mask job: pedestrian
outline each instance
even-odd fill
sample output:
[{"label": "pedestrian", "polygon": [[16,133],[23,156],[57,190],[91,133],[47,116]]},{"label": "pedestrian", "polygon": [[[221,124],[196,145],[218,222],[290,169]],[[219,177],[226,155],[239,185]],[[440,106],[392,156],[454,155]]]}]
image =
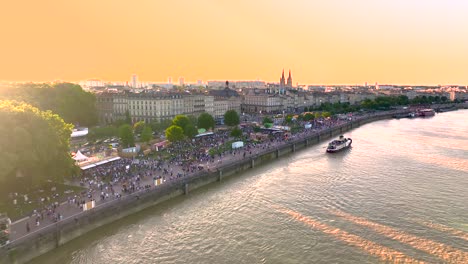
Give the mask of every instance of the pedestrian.
[{"label": "pedestrian", "polygon": [[30,226],[28,221],[26,224],[26,230],[28,234],[30,231]]}]

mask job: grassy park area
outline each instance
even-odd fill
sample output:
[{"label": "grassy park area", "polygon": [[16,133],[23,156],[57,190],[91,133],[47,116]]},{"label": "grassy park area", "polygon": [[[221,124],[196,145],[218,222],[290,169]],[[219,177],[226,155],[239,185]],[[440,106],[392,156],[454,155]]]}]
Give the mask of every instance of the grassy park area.
[{"label": "grassy park area", "polygon": [[[66,201],[67,197],[77,194],[86,189],[78,186],[72,186],[60,183],[46,182],[40,187],[30,191],[27,193],[10,193],[4,191],[0,193],[0,212],[6,213],[9,218],[14,221],[31,214],[34,209],[40,209],[47,205],[57,202],[62,203],[60,202]],[[45,198],[43,202],[41,202],[41,198]],[[16,199],[16,205],[14,202]]]}]

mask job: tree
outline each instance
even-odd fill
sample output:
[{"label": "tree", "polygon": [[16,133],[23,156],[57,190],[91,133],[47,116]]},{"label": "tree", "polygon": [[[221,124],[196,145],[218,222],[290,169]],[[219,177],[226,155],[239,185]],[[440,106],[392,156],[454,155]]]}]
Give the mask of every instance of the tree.
[{"label": "tree", "polygon": [[132,128],[129,124],[126,124],[119,127],[119,136],[122,142],[122,146],[126,147],[124,148],[133,147],[134,145],[134,136]]},{"label": "tree", "polygon": [[134,133],[138,135],[139,134],[141,134],[145,126],[146,126],[145,121],[140,121],[136,123],[135,123],[133,127]]},{"label": "tree", "polygon": [[235,138],[240,138],[242,135],[242,130],[236,127],[232,130],[230,135]]},{"label": "tree", "polygon": [[129,110],[126,110],[125,115],[125,123],[131,125],[132,123],[132,121]]},{"label": "tree", "polygon": [[50,110],[63,118],[65,122],[87,126],[91,126],[97,124],[98,118],[96,104],[96,99],[94,94],[84,91],[79,85],[70,83],[44,84],[46,83],[38,84],[29,83],[27,84],[21,84],[4,91],[0,94],[0,98],[11,100],[17,100],[26,102],[42,110]]},{"label": "tree", "polygon": [[198,121],[198,118],[194,115],[188,115],[187,117],[189,120],[190,121],[189,124],[193,124],[191,125],[196,126]]},{"label": "tree", "polygon": [[93,141],[99,139],[113,137],[118,136],[118,128],[117,128],[114,126],[104,126],[100,127],[96,127],[90,128],[87,136],[88,140]]},{"label": "tree", "polygon": [[273,120],[272,119],[268,117],[264,117],[263,120],[262,124],[264,125],[268,123],[269,124],[273,123]]},{"label": "tree", "polygon": [[203,113],[198,117],[198,121],[197,124],[198,128],[203,128],[207,130],[212,129],[214,129],[215,125],[215,122],[214,117],[207,113]]},{"label": "tree", "polygon": [[310,113],[306,113],[305,115],[304,113],[303,119],[306,121],[310,121],[314,119],[315,118],[314,114]]},{"label": "tree", "polygon": [[328,118],[331,117],[331,113],[329,112],[323,112],[322,115],[324,118]]},{"label": "tree", "polygon": [[176,142],[182,140],[184,137],[183,129],[181,127],[174,125],[173,125],[166,129],[166,138],[171,142]]},{"label": "tree", "polygon": [[160,121],[155,120],[150,123],[151,126],[153,131],[160,133],[164,132],[166,129],[172,125],[172,120],[168,119],[164,119]]},{"label": "tree", "polygon": [[153,137],[152,133],[153,133],[151,126],[147,125],[143,128],[143,129],[141,133],[141,141],[144,142],[148,143]]},{"label": "tree", "polygon": [[0,138],[0,186],[1,192],[23,191],[29,188],[38,186],[47,180],[51,180],[57,182],[63,181],[65,177],[71,176],[77,173],[79,169],[75,165],[75,163],[69,152],[69,141],[73,126],[64,122],[62,118],[50,111],[42,111],[28,104],[14,101],[0,101],[0,132],[2,136]]},{"label": "tree", "polygon": [[229,126],[235,126],[239,125],[240,121],[240,118],[238,114],[235,110],[228,110],[224,115],[224,123]]},{"label": "tree", "polygon": [[317,119],[323,116],[322,115],[320,112],[316,112],[314,115],[316,120]]},{"label": "tree", "polygon": [[198,134],[198,130],[196,129],[194,125],[190,124],[189,124],[185,127],[184,134],[184,135],[188,137],[188,138],[192,138],[196,136]]},{"label": "tree", "polygon": [[184,130],[187,125],[191,123],[189,118],[187,116],[183,115],[178,115],[173,119],[172,124],[173,125],[178,126]]}]

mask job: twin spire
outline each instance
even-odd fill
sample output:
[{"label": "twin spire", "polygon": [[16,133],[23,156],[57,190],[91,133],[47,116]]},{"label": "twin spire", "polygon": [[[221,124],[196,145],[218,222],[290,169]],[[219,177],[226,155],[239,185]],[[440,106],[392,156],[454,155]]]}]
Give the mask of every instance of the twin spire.
[{"label": "twin spire", "polygon": [[289,76],[288,74],[287,84],[284,76],[284,70],[283,68],[282,75],[280,81],[280,88],[284,88],[289,87],[287,88],[292,88],[292,81],[291,70],[289,70]]}]

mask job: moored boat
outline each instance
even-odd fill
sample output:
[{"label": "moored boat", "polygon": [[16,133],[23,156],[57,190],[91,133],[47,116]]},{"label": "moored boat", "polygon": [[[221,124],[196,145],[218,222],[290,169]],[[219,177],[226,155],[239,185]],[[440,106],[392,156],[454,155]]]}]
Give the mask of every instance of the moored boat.
[{"label": "moored boat", "polygon": [[332,153],[340,151],[346,149],[350,147],[352,143],[352,139],[350,138],[346,138],[342,135],[336,140],[334,140],[329,143],[326,151],[329,153]]},{"label": "moored boat", "polygon": [[392,117],[398,119],[403,118],[412,118],[416,116],[416,114],[412,112],[410,113],[406,113],[392,115],[394,116]]},{"label": "moored boat", "polygon": [[442,113],[444,112],[455,111],[459,109],[456,107],[449,107],[447,108],[442,108],[438,109],[438,112]]},{"label": "moored boat", "polygon": [[426,117],[433,116],[435,115],[435,111],[432,109],[422,109],[418,111],[418,116],[422,117]]}]

